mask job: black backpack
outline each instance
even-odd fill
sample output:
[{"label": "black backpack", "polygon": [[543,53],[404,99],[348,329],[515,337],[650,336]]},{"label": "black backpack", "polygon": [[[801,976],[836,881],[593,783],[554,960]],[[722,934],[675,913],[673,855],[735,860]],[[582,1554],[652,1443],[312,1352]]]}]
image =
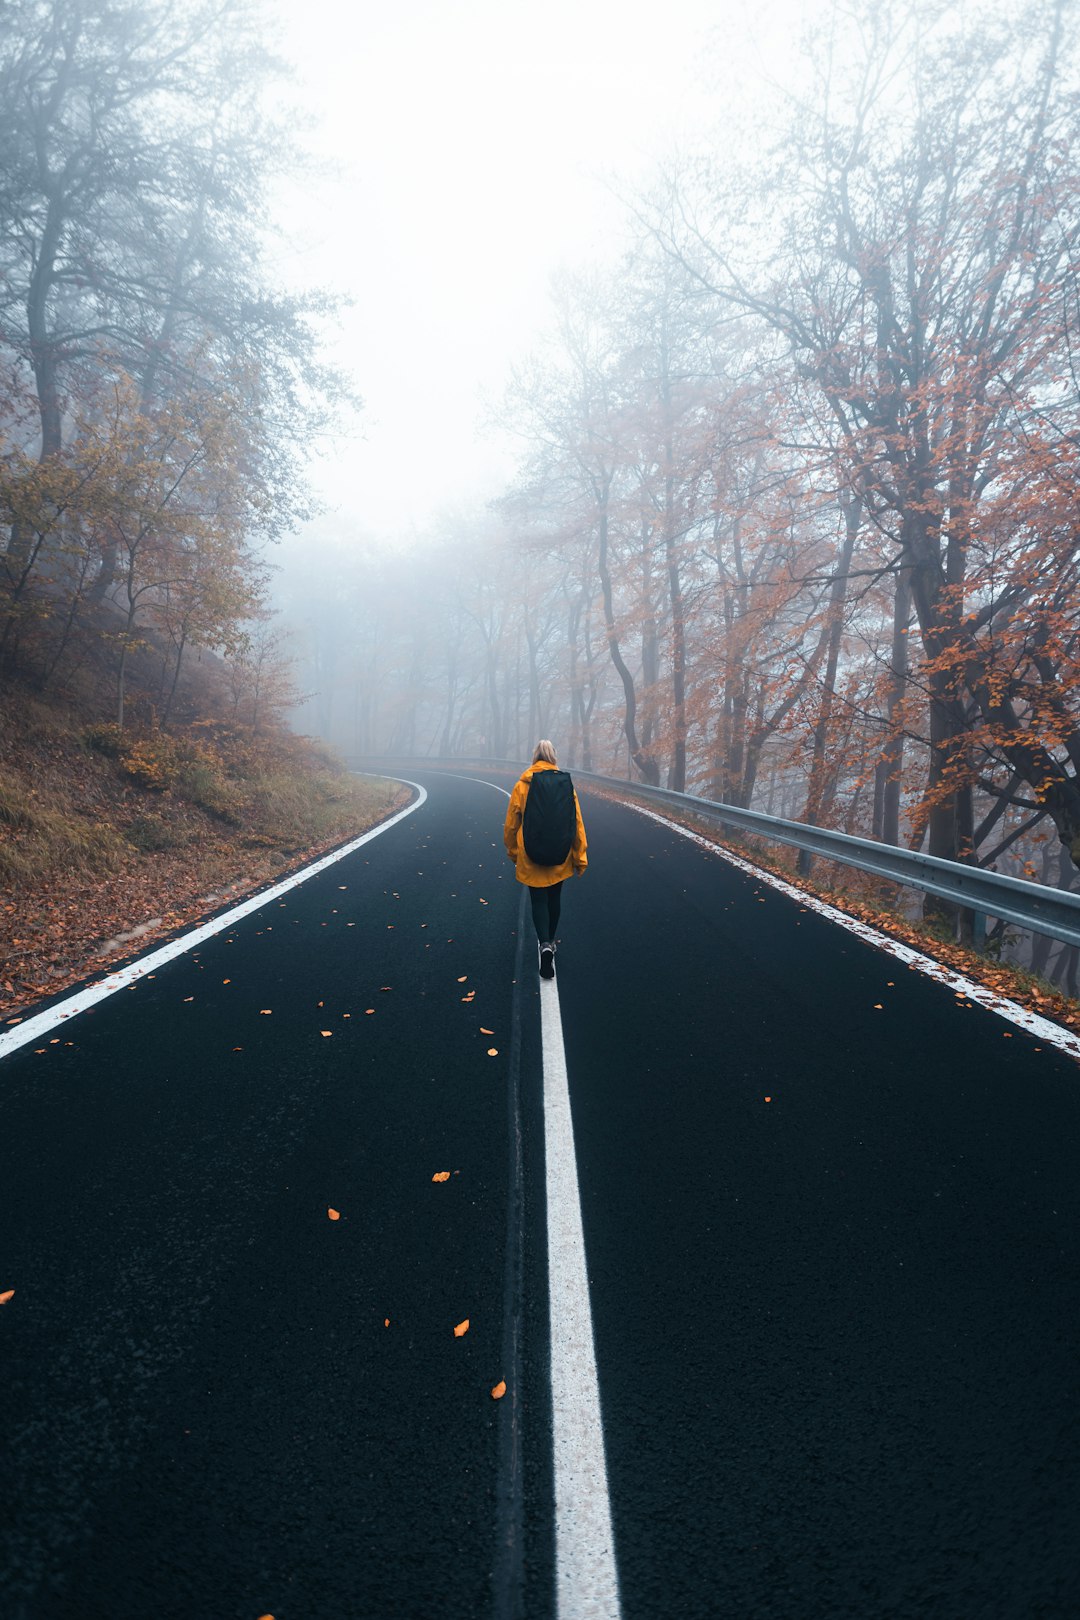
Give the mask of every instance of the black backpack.
[{"label": "black backpack", "polygon": [[535,866],[552,867],[561,865],[567,858],[573,845],[576,829],[575,797],[572,781],[568,773],[560,770],[547,770],[533,774],[531,780],[522,817],[522,834],[526,855]]}]

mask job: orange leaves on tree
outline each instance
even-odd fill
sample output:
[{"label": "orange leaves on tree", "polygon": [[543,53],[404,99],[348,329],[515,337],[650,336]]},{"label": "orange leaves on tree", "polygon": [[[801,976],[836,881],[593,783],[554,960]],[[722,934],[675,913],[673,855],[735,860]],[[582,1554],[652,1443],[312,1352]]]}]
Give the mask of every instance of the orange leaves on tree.
[{"label": "orange leaves on tree", "polygon": [[336,1221],[340,1220],[340,1212],[332,1207],[328,1207],[327,1212],[328,1218],[332,1221]]},{"label": "orange leaves on tree", "polygon": [[454,1327],[453,1331],[455,1337],[462,1337],[468,1332],[470,1325],[470,1319],[466,1318]]},{"label": "orange leaves on tree", "polygon": [[506,1394],[506,1382],[500,1380],[491,1390],[491,1398],[495,1400],[500,1400]]}]

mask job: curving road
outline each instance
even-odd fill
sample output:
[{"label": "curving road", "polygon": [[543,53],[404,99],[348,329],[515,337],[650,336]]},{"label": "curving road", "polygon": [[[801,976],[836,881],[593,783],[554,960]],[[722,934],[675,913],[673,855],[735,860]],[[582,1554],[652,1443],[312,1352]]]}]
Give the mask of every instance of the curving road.
[{"label": "curving road", "polygon": [[[1071,1616],[1080,1611],[1077,1558],[1080,1070],[1071,1056],[947,990],[656,820],[582,792],[591,868],[565,891],[557,980],[545,1002],[501,828],[509,777],[474,779],[418,770],[426,799],[354,851],[0,1061],[0,1291],[16,1290],[0,1311],[0,1614],[7,1620],[259,1620],[610,1618],[642,1620]],[[557,1125],[563,1061],[573,1141]],[[574,1199],[586,1254],[575,1281]]]}]

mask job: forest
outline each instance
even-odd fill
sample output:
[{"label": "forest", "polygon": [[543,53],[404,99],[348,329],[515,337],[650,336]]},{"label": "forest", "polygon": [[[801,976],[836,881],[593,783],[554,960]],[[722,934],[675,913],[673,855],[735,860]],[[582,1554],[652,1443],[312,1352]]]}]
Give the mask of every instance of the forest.
[{"label": "forest", "polygon": [[[657,163],[647,187],[609,180],[622,201],[623,241],[604,262],[565,266],[552,282],[549,321],[487,405],[488,431],[513,447],[513,473],[492,499],[449,506],[407,544],[313,517],[309,472],[318,447],[358,404],[352,381],[331,350],[335,296],[284,288],[274,273],[274,186],[304,171],[304,150],[278,86],[286,77],[254,0],[6,0],[0,63],[0,663],[6,687],[85,707],[89,718],[151,735],[216,718],[256,729],[285,712],[356,761],[395,754],[525,760],[539,736],[556,738],[564,762],[1072,887],[1080,864],[1080,592],[1077,587],[1080,394],[1077,372],[1080,87],[1076,11],[1062,0],[830,4],[814,9],[793,88],[768,83],[738,140],[698,142]],[[1078,954],[1038,941],[1031,965],[1077,989]],[[300,535],[304,565],[276,582],[272,542]]]},{"label": "forest", "polygon": [[[1078,97],[1076,18],[1060,0],[964,11],[941,3],[898,9],[866,0],[839,8],[806,40],[800,96],[780,95],[739,149],[684,155],[658,170],[648,192],[624,196],[628,247],[616,266],[568,268],[553,284],[550,326],[490,411],[517,446],[517,475],[486,511],[450,511],[417,548],[392,552],[376,544],[338,552],[333,607],[308,645],[314,723],[353,753],[529,758],[536,736],[557,738],[565,764],[653,783],[1071,887],[1080,864],[1080,602],[1078,556]],[[1076,987],[1076,951],[1061,950],[1056,968]],[[315,623],[301,591],[292,605],[298,622]],[[1051,945],[1035,944],[1035,968],[1044,972]]]},{"label": "forest", "polygon": [[271,263],[276,230],[266,203],[276,179],[303,166],[304,155],[272,93],[286,68],[261,41],[261,8],[244,0],[205,0],[183,7],[152,0],[5,0],[0,65],[0,389],[0,667],[42,695],[107,684],[114,723],[126,725],[132,659],[149,652],[155,676],[139,683],[139,722],[166,727],[172,721],[186,663],[205,650],[220,678],[183,707],[189,720],[211,704],[251,725],[289,696],[268,598],[267,544],[308,515],[305,468],[324,422],[348,400],[349,387],[323,358],[318,322],[331,313],[330,301],[298,296],[276,284]]}]

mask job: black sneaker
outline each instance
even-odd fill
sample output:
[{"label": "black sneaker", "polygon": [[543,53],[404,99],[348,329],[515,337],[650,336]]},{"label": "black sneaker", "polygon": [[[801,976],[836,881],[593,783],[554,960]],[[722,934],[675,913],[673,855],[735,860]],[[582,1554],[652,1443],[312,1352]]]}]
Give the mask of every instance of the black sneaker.
[{"label": "black sneaker", "polygon": [[540,976],[545,979],[550,979],[554,977],[554,946],[550,942],[540,945]]}]

